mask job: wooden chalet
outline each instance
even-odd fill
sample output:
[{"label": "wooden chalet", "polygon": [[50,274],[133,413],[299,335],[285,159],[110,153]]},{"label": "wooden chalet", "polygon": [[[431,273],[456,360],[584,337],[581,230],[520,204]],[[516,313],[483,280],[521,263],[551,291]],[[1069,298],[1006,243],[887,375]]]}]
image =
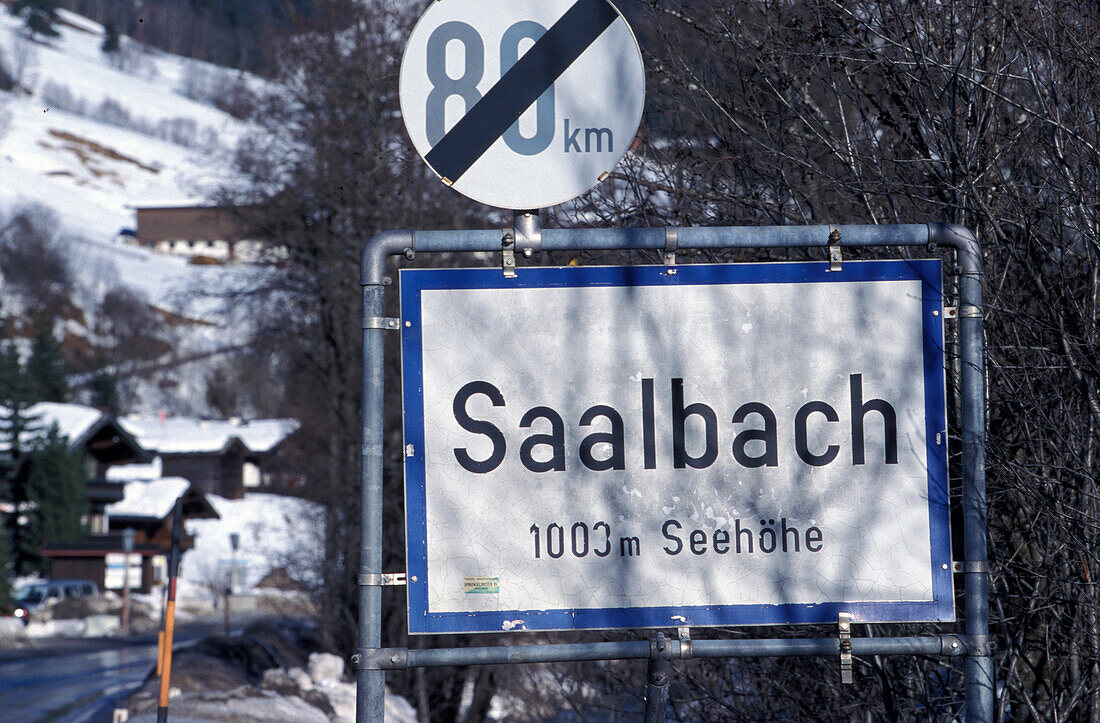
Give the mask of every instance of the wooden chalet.
[{"label": "wooden chalet", "polygon": [[122,499],[123,490],[119,484],[107,480],[107,470],[115,466],[152,462],[154,454],[146,449],[112,416],[93,408],[75,404],[43,402],[27,408],[26,417],[33,420],[39,435],[55,425],[60,434],[67,438],[69,450],[80,455],[87,480],[86,491],[89,507],[89,527],[93,534],[107,533],[105,507]]},{"label": "wooden chalet", "polygon": [[271,488],[277,481],[269,465],[277,455],[279,447],[298,427],[297,421],[284,419],[260,420],[207,420],[177,417],[144,417],[130,414],[119,421],[142,446],[159,455],[163,476],[178,476],[188,479],[204,492],[215,494],[228,499],[239,499],[250,489]]},{"label": "wooden chalet", "polygon": [[263,253],[270,255],[271,249],[256,239],[247,222],[248,208],[225,206],[177,206],[173,207],[137,207],[136,212],[136,230],[133,236],[138,244],[160,252],[188,256],[203,256],[221,261],[256,261]]},{"label": "wooden chalet", "polygon": [[[42,554],[52,560],[52,576],[59,578],[85,579],[97,581],[101,589],[118,589],[122,586],[117,575],[110,575],[112,558],[118,560],[116,566],[122,564],[124,529],[134,529],[134,554],[141,557],[140,574],[135,570],[131,578],[131,588],[148,594],[154,585],[164,582],[172,534],[173,508],[177,499],[182,499],[182,520],[219,518],[201,490],[187,480],[180,478],[163,478],[150,481],[135,481],[123,484],[115,483],[123,492],[122,498],[106,507],[109,529],[105,534],[95,535],[79,543],[44,545]],[[181,529],[181,552],[194,547],[194,538]]]}]

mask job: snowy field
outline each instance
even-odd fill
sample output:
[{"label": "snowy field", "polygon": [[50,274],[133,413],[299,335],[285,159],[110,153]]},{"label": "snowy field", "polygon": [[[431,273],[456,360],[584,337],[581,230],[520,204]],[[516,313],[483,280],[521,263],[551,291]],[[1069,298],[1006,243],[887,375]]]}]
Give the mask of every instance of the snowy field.
[{"label": "snowy field", "polygon": [[[141,47],[124,38],[122,55],[114,60],[100,51],[104,36],[103,27],[71,12],[60,11],[59,37],[35,43],[25,36],[20,19],[0,11],[0,54],[20,86],[14,91],[0,93],[0,214],[5,217],[26,204],[40,204],[57,213],[75,272],[96,292],[120,285],[136,291],[151,303],[190,316],[217,321],[217,306],[196,297],[195,289],[220,289],[248,274],[248,269],[192,266],[185,258],[158,254],[119,240],[119,231],[135,227],[135,206],[203,205],[213,190],[231,177],[230,157],[247,125],[211,105],[188,98],[201,83],[234,82],[236,72]],[[259,84],[256,79],[242,77],[242,83]]]},{"label": "snowy field", "polygon": [[320,584],[320,561],[323,550],[323,514],[320,506],[302,499],[250,492],[244,499],[228,500],[213,494],[206,495],[222,519],[190,520],[185,524],[189,533],[195,535],[195,547],[183,555],[179,577],[188,585],[223,584],[234,560],[230,542],[230,533],[239,534],[239,549],[236,555],[239,591],[248,591],[274,568],[285,568],[291,577],[310,587]]}]

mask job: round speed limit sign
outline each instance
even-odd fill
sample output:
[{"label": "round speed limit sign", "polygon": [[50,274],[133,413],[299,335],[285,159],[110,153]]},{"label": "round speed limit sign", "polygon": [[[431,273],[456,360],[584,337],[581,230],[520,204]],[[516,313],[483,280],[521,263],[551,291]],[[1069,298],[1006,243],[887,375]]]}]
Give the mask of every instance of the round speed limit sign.
[{"label": "round speed limit sign", "polygon": [[618,162],[636,135],[644,103],[644,69],[636,39],[624,18],[609,0],[445,0],[433,2],[414,28],[405,49],[400,74],[400,102],[405,124],[415,148],[444,182],[470,198],[492,206],[515,209],[536,209],[565,202],[589,190]]}]

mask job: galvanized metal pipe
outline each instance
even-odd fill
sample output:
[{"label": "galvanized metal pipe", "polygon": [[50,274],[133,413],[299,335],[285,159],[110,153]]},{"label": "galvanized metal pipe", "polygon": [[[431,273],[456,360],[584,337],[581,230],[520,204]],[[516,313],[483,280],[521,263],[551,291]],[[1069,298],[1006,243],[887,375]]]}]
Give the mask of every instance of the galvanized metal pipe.
[{"label": "galvanized metal pipe", "polygon": [[[425,667],[437,667],[455,665],[482,665],[539,662],[575,662],[628,659],[644,659],[650,657],[650,643],[646,641],[611,641],[590,643],[521,645],[461,648],[406,649],[386,649],[379,652],[375,660],[385,669]],[[370,665],[369,657],[365,662]]]},{"label": "galvanized metal pipe", "polygon": [[647,680],[645,698],[644,723],[665,723],[669,697],[669,684],[671,676],[671,664],[669,658],[661,654],[666,651],[669,641],[663,633],[658,633],[652,643],[651,653],[647,666]]},{"label": "galvanized metal pipe", "polygon": [[[365,284],[362,289],[362,324],[363,366],[361,422],[362,431],[361,448],[359,578],[359,613],[358,648],[364,649],[381,648],[381,588],[380,583],[382,560],[382,460],[383,425],[384,330],[367,320],[381,318],[384,313],[384,287],[379,284]],[[363,723],[383,720],[385,677],[384,671],[360,669],[356,672],[357,684],[356,722]]]},{"label": "galvanized metal pipe", "polygon": [[[929,244],[932,224],[897,225],[714,227],[690,227],[677,229],[678,247],[693,249],[826,247],[832,229],[840,229],[842,246],[917,246]],[[364,248],[361,263],[361,283],[380,283],[385,270],[385,258],[409,250],[417,252],[488,252],[501,250],[503,229],[455,231],[429,230],[397,230],[378,233]],[[531,234],[524,229],[516,235],[516,250],[660,250],[665,249],[666,233],[664,228],[617,228],[575,229],[542,229],[536,244]],[[965,228],[934,225],[942,229],[958,229],[943,236],[943,243],[952,243]]]},{"label": "galvanized metal pipe", "polygon": [[[515,645],[480,647],[418,649],[399,648],[367,649],[360,652],[360,663],[365,669],[403,670],[409,668],[478,665],[519,664],[660,658],[672,660],[687,656],[679,640],[668,639],[662,649],[648,641],[619,641],[584,643]],[[693,640],[690,657],[703,658],[840,656],[839,638],[761,638],[748,639]],[[856,656],[889,655],[922,655],[942,657],[963,656],[983,643],[963,635],[929,636],[852,638],[852,653]]]},{"label": "galvanized metal pipe", "polygon": [[932,241],[953,246],[956,250],[960,274],[959,329],[962,411],[962,474],[964,542],[965,627],[967,634],[986,642],[969,653],[965,665],[966,693],[966,720],[975,723],[992,722],[994,715],[994,672],[989,640],[987,517],[985,467],[985,395],[982,282],[983,266],[980,246],[974,233],[960,226],[941,224],[929,224]]}]

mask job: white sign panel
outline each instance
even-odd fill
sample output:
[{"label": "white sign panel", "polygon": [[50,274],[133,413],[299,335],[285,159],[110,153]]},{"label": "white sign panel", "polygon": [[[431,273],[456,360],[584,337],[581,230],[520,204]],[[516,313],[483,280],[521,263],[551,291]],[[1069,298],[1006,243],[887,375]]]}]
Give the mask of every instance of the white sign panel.
[{"label": "white sign panel", "polygon": [[[126,553],[107,553],[105,557],[105,574],[104,585],[105,589],[120,590],[125,586],[125,571]],[[129,553],[129,585],[132,590],[142,587],[142,557],[140,553]]]},{"label": "white sign panel", "polygon": [[431,4],[410,35],[400,70],[400,102],[405,124],[414,146],[443,181],[470,198],[495,206],[516,209],[535,209],[563,203],[585,192],[611,170],[632,143],[640,121],[644,99],[644,70],[638,45],[626,21],[608,0],[450,0]]},{"label": "white sign panel", "polygon": [[402,271],[402,295],[410,631],[444,632],[827,622],[848,611],[855,621],[953,620],[948,507],[940,271],[939,261],[846,262],[839,273],[820,263],[660,267],[528,268],[509,280],[498,269]]}]

